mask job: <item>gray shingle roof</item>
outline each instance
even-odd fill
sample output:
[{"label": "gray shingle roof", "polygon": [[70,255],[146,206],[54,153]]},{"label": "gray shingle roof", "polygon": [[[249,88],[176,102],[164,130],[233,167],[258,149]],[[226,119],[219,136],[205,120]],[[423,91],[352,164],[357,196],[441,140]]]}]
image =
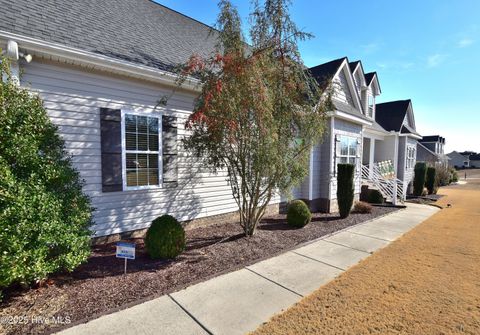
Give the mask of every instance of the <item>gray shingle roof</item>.
[{"label": "gray shingle roof", "polygon": [[331,80],[345,59],[347,59],[346,56],[338,59],[334,60],[309,68],[311,74],[317,81],[321,85],[325,82]]},{"label": "gray shingle roof", "polygon": [[204,24],[168,8],[148,0],[50,0],[46,1],[36,0],[0,0],[0,30],[80,49],[131,62],[165,70],[169,70],[173,66],[186,61],[194,53],[205,56],[213,51],[216,43],[215,30]]},{"label": "gray shingle roof", "polygon": [[370,85],[373,79],[376,74],[376,72],[365,73],[365,78],[367,86]]},{"label": "gray shingle roof", "polygon": [[390,131],[394,131],[398,132],[401,130],[409,104],[410,104],[410,100],[399,100],[401,101],[396,101],[376,104],[376,108],[375,119],[385,130]]}]

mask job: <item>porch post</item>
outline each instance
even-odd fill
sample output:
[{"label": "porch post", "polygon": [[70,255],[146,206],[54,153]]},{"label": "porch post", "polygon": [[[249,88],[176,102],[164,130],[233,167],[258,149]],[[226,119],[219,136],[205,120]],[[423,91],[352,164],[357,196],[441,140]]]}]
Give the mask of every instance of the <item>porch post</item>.
[{"label": "porch post", "polygon": [[372,178],[373,172],[374,161],[375,145],[375,140],[374,138],[370,138],[370,142],[369,159],[369,177]]},{"label": "porch post", "polygon": [[394,181],[393,184],[393,197],[392,202],[395,207],[397,204],[397,195],[398,193],[396,177],[395,177],[393,181]]}]

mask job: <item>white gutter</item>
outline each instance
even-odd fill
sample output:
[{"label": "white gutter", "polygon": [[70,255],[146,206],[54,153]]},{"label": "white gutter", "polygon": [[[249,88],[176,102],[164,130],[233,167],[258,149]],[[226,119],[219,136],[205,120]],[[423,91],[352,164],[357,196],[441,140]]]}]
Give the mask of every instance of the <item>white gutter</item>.
[{"label": "white gutter", "polygon": [[412,133],[407,134],[403,134],[399,133],[398,135],[404,137],[411,137],[416,139],[420,139],[423,137]]},{"label": "white gutter", "polygon": [[[16,41],[22,49],[26,49],[31,53],[43,54],[76,64],[93,67],[102,70],[139,78],[172,86],[176,86],[177,75],[173,73],[117,59],[87,51],[55,43],[47,42],[37,39],[0,30],[0,39]],[[190,77],[181,87],[192,90],[199,91],[199,81]]]},{"label": "white gutter", "polygon": [[361,118],[348,113],[336,110],[333,114],[332,116],[334,116],[338,118],[346,120],[351,121],[365,125],[372,125],[372,122],[370,122]]}]

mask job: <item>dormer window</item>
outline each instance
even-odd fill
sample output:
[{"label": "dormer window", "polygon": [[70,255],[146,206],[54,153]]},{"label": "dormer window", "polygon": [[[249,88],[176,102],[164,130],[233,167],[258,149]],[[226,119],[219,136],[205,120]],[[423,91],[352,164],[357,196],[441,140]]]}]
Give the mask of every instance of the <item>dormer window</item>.
[{"label": "dormer window", "polygon": [[369,94],[368,97],[368,105],[367,116],[372,117],[373,117],[374,109],[375,100],[374,102],[374,96]]}]

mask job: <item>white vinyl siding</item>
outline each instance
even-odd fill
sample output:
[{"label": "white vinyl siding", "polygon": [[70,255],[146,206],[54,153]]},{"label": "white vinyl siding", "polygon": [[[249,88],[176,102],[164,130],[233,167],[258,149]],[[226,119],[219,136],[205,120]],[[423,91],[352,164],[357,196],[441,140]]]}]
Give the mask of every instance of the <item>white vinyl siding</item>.
[{"label": "white vinyl siding", "polygon": [[333,129],[330,130],[331,135],[333,133],[332,143],[330,144],[331,148],[329,159],[327,161],[330,165],[330,169],[332,172],[329,179],[330,185],[330,190],[329,199],[336,199],[337,184],[336,175],[336,168],[337,156],[339,153],[339,143],[335,140],[342,136],[353,138],[357,144],[355,166],[355,176],[354,181],[356,194],[360,193],[361,181],[360,160],[362,143],[361,145],[362,126],[358,124],[335,118],[333,124]]},{"label": "white vinyl siding", "polygon": [[338,75],[338,76],[334,78],[333,82],[334,92],[333,97],[338,100],[345,103],[349,104],[351,106],[355,106],[353,100],[352,93],[350,90],[350,86],[348,85],[348,81],[346,76],[344,70],[341,70]]},{"label": "white vinyl siding", "polygon": [[[134,190],[126,192],[102,192],[100,129],[100,108],[126,109],[145,116],[154,116],[158,113],[178,117],[178,144],[187,133],[184,127],[185,121],[192,110],[195,94],[180,89],[170,98],[166,107],[156,107],[159,98],[172,93],[172,89],[161,85],[110,74],[100,73],[92,69],[75,67],[51,62],[41,62],[38,58],[23,68],[22,85],[30,88],[40,94],[51,120],[57,125],[74,164],[85,181],[84,191],[90,198],[95,209],[93,230],[96,236],[108,235],[148,227],[153,219],[165,213],[171,214],[181,221],[236,211],[237,207],[230,188],[226,181],[226,172],[213,173],[185,152],[181,145],[178,150],[178,187]],[[272,203],[279,203],[279,197],[275,197]]]}]

